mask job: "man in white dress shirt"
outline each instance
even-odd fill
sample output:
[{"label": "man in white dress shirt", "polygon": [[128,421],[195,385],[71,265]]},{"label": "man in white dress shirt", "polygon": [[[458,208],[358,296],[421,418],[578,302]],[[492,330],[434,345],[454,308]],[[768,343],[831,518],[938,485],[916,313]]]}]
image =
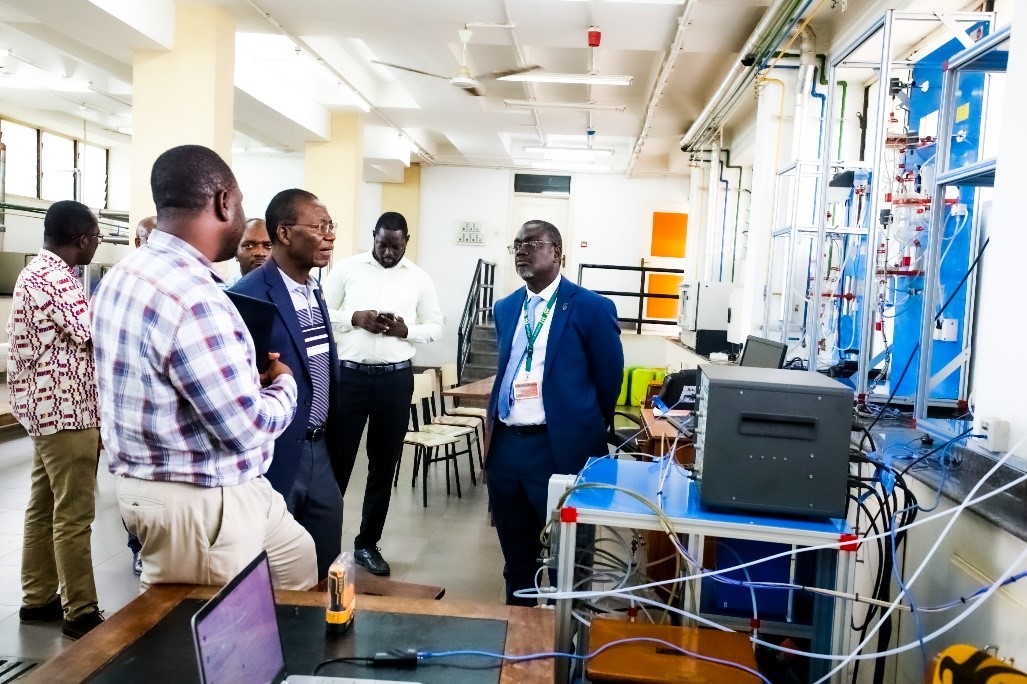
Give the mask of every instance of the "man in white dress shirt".
[{"label": "man in white dress shirt", "polygon": [[323,290],[337,336],[340,367],[337,399],[342,423],[339,430],[342,462],[353,463],[366,424],[367,428],[368,477],[365,488],[360,529],[354,543],[356,561],[376,575],[389,575],[391,570],[378,549],[388,511],[394,471],[402,451],[413,387],[412,358],[415,352],[414,343],[428,343],[439,339],[443,331],[443,319],[434,286],[426,272],[404,257],[409,238],[405,217],[396,212],[386,212],[379,218],[373,232],[373,250],[347,258],[333,268],[325,280]]}]

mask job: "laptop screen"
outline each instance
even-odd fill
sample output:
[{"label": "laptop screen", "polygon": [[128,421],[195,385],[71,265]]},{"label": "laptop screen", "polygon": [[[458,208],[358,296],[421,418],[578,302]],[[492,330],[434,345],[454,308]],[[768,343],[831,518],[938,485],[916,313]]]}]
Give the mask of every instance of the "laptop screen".
[{"label": "laptop screen", "polygon": [[202,681],[208,684],[220,684],[232,682],[265,683],[279,681],[286,669],[275,609],[270,570],[266,553],[262,552],[247,567],[196,613],[192,620],[193,637]]}]

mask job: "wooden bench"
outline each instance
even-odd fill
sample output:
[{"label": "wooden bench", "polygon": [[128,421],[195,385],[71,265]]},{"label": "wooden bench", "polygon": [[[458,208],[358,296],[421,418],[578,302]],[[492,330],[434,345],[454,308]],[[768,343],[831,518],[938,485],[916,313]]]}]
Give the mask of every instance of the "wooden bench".
[{"label": "wooden bench", "polygon": [[[445,594],[445,588],[441,586],[419,584],[399,581],[373,575],[359,565],[356,569],[355,583],[357,594],[365,595],[436,600],[441,599]],[[327,577],[310,591],[327,592]]]}]

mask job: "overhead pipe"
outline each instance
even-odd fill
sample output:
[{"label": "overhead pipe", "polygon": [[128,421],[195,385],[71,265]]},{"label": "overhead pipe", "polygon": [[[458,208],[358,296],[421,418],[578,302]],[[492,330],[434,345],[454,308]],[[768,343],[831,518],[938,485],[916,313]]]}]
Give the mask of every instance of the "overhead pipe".
[{"label": "overhead pipe", "polygon": [[[510,36],[518,66],[524,67],[527,63],[525,58],[516,33],[515,26],[512,21],[509,6],[508,0],[503,0],[503,10],[506,23],[509,27]],[[537,109],[533,107],[530,110],[532,114],[534,126],[539,140],[539,145],[546,146],[546,141],[541,126],[539,115]],[[537,99],[533,83],[525,81],[521,83],[526,91],[527,99],[534,103]]]},{"label": "overhead pipe", "polygon": [[811,0],[775,0],[774,4],[767,10],[741,50],[742,58],[735,63],[705,107],[680,141],[682,151],[690,151],[702,145],[717,121],[725,115],[756,76],[763,57],[771,51],[787,32],[789,27],[802,13]]},{"label": "overhead pipe", "polygon": [[642,127],[637,138],[626,167],[626,176],[630,178],[639,155],[652,125],[656,110],[661,100],[668,81],[677,59],[683,48],[686,31],[691,24],[691,17],[698,0],[685,0],[685,4],[678,19],[675,36],[665,56],[647,103]]}]

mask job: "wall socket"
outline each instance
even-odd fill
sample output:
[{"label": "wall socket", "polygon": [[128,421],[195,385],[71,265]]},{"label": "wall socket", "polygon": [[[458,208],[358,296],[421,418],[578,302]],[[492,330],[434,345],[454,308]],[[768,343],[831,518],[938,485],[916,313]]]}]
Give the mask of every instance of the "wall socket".
[{"label": "wall socket", "polygon": [[1009,425],[1008,421],[995,418],[980,418],[980,430],[985,436],[983,440],[983,446],[990,451],[995,452],[1003,452],[1007,450],[1009,433]]}]

